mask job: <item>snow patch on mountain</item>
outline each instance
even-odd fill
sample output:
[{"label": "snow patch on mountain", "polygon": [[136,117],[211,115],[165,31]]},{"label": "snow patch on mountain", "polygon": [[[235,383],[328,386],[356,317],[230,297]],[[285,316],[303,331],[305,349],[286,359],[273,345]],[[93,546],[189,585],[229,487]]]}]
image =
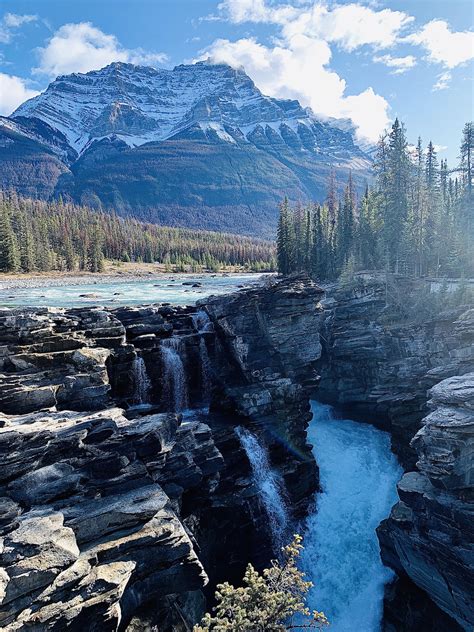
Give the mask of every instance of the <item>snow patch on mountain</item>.
[{"label": "snow patch on mountain", "polygon": [[23,117],[43,121],[63,135],[70,146],[80,155],[96,140],[115,137],[122,140],[130,147],[200,132],[205,139],[229,143],[267,143],[270,148],[282,143],[293,151],[312,152],[362,162],[367,161],[367,155],[354,141],[354,129],[344,121],[323,121],[296,101],[270,98],[261,93],[243,69],[236,69],[224,64],[212,64],[208,62],[177,66],[173,70],[157,69],[116,62],[100,70],[57,77],[44,92],[21,105],[12,115],[13,120]]}]

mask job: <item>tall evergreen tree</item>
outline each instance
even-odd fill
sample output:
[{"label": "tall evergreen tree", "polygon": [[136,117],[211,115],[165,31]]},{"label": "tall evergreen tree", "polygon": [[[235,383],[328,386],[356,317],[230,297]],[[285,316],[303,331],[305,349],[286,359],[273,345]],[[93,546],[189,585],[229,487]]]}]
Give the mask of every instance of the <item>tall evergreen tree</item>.
[{"label": "tall evergreen tree", "polygon": [[408,186],[410,167],[405,131],[404,127],[397,118],[392,126],[388,139],[386,170],[384,177],[386,181],[386,192],[385,196],[386,202],[383,217],[383,240],[388,268],[393,271],[398,272],[400,263],[400,246],[405,223],[408,213]]},{"label": "tall evergreen tree", "polygon": [[280,205],[280,212],[277,231],[277,254],[278,268],[281,273],[285,275],[289,274],[294,271],[294,259],[295,237],[294,224],[287,197]]},{"label": "tall evergreen tree", "polygon": [[0,208],[0,271],[5,272],[17,272],[20,268],[20,256],[17,239],[12,226],[11,209],[9,204],[3,204]]},{"label": "tall evergreen tree", "polygon": [[473,183],[474,177],[473,171],[474,167],[474,122],[467,122],[463,128],[460,155],[460,164],[466,189],[470,200],[472,200],[474,181]]}]

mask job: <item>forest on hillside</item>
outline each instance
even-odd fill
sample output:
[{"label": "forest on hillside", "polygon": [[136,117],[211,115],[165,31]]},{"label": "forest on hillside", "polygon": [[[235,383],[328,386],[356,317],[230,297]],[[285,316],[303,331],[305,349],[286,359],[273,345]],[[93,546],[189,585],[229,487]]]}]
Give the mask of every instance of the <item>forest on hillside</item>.
[{"label": "forest on hillside", "polygon": [[374,182],[359,200],[350,173],[342,197],[338,196],[337,174],[333,171],[328,182],[327,198],[324,204],[299,205],[291,209],[287,199],[281,204],[277,238],[277,255],[279,271],[284,274],[305,270],[318,280],[334,280],[345,272],[360,270],[381,270],[414,276],[465,277],[474,275],[474,164],[474,122],[466,123],[463,130],[458,165],[450,170],[446,160],[439,161],[432,141],[424,148],[420,138],[415,148],[408,146],[404,125],[397,119],[388,133],[380,138],[374,164]]},{"label": "forest on hillside", "polygon": [[164,264],[167,271],[182,272],[217,271],[227,266],[243,268],[250,271],[269,271],[276,270],[275,247],[272,242],[237,235],[190,229],[165,227],[90,209],[60,201],[52,202],[22,198],[11,192],[0,192],[0,272],[67,271],[82,270],[100,273],[105,259],[125,262],[134,261]]}]

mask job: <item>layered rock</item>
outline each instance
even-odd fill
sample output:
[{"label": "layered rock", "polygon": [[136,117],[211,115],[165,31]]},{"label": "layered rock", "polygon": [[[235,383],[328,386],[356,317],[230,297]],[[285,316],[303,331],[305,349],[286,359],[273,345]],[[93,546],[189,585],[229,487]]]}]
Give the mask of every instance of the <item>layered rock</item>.
[{"label": "layered rock", "polygon": [[[234,428],[245,425],[268,447],[271,464],[282,473],[293,517],[302,518],[318,485],[317,469],[306,441],[310,396],[315,394],[391,431],[395,450],[408,470],[399,485],[400,501],[379,530],[384,562],[395,569],[400,579],[387,591],[385,625],[386,632],[451,632],[472,627],[472,582],[473,380],[472,332],[474,311],[462,306],[424,318],[404,317],[387,307],[387,286],[377,281],[323,291],[302,275],[236,294],[204,300],[198,308],[175,308],[165,305],[118,308],[0,310],[0,447],[2,458],[0,489],[0,529],[4,542],[0,575],[0,625],[9,631],[26,627],[82,630],[98,624],[104,630],[137,630],[158,625],[160,630],[182,630],[198,619],[219,581],[238,582],[248,561],[262,567],[272,554],[267,515],[258,497],[249,462]],[[185,376],[186,404],[194,408],[210,402],[211,412],[195,411],[182,416],[168,413],[176,403],[170,395],[166,359],[168,351]],[[400,279],[396,291],[409,297],[420,288]]]},{"label": "layered rock", "polygon": [[62,310],[50,308],[28,309],[0,309],[0,411],[7,413],[25,413],[54,406],[76,410],[92,410],[101,408],[107,403],[110,387],[106,364],[112,349],[123,344],[125,333],[123,326],[112,314],[100,308]]},{"label": "layered rock", "polygon": [[474,504],[474,372],[443,380],[430,390],[428,406],[433,410],[423,419],[421,428],[411,442],[418,455],[418,471],[405,474],[398,486],[400,501],[393,509],[390,516],[379,528],[383,559],[401,574],[410,577],[415,584],[423,589],[438,606],[456,620],[463,629],[470,630],[474,627],[474,532],[473,528]]},{"label": "layered rock", "polygon": [[[317,484],[316,468],[305,442],[305,427],[309,418],[308,393],[317,380],[311,371],[320,352],[318,334],[319,312],[314,309],[322,291],[302,279],[292,279],[256,292],[244,292],[222,301],[212,300],[198,309],[159,305],[109,310],[103,308],[2,310],[0,321],[1,366],[0,431],[1,472],[0,477],[0,529],[3,550],[0,577],[0,626],[4,629],[73,629],[135,630],[158,625],[160,630],[185,630],[202,615],[218,581],[240,581],[248,560],[261,568],[273,554],[267,515],[260,501],[248,460],[234,428],[239,424],[250,426],[268,445],[273,462],[283,471],[296,517],[302,515]],[[175,352],[185,374],[188,405],[200,406],[211,393],[204,388],[206,380],[213,383],[212,413],[193,411],[183,416],[164,412],[172,407],[164,350]],[[137,359],[146,375],[146,401],[138,397]],[[312,330],[313,351],[308,349],[306,330]],[[292,453],[278,443],[283,438],[292,443]],[[213,362],[210,374],[204,364]]]},{"label": "layered rock", "polygon": [[158,414],[128,420],[119,408],[94,413],[46,412],[6,418],[0,432],[0,447],[3,463],[0,485],[2,501],[8,508],[10,519],[3,522],[0,624],[4,630],[23,629],[24,625],[35,625],[39,629],[94,629],[115,630],[125,625],[143,604],[152,599],[159,601],[170,594],[191,592],[202,588],[207,579],[187,530],[179,517],[183,495],[196,488],[204,499],[216,483],[223,460],[212,439],[209,427],[198,421],[181,424],[176,415]]},{"label": "layered rock", "polygon": [[466,305],[452,308],[435,307],[432,313],[420,317],[420,311],[427,308],[422,304],[416,306],[417,296],[422,303],[429,300],[423,283],[401,278],[390,280],[373,278],[367,281],[360,278],[353,287],[341,286],[328,288],[326,298],[321,302],[325,310],[322,357],[317,369],[322,375],[317,397],[347,410],[350,416],[370,421],[391,433],[393,447],[405,469],[414,469],[416,460],[415,452],[409,443],[417,431],[426,412],[426,391],[444,378],[465,373],[474,368],[474,348],[472,344],[472,333],[474,329],[474,311]]},{"label": "layered rock", "polygon": [[306,438],[306,429],[311,417],[309,398],[319,379],[315,365],[321,354],[319,335],[323,314],[318,304],[324,292],[304,275],[269,284],[265,289],[256,289],[207,301],[203,304],[215,327],[217,350],[215,356],[216,385],[212,407],[232,410],[246,419],[268,444],[272,463],[279,468],[284,478],[295,517],[303,517],[318,483],[316,465]]}]

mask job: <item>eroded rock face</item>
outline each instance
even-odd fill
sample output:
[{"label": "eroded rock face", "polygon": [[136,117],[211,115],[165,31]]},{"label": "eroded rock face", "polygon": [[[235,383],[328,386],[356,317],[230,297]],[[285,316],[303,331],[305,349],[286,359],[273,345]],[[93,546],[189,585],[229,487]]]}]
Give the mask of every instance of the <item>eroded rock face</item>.
[{"label": "eroded rock face", "polygon": [[25,413],[54,406],[76,410],[96,410],[106,405],[110,388],[106,362],[112,350],[123,344],[125,332],[123,326],[113,315],[101,308],[60,310],[52,308],[0,309],[0,411],[12,414]]},{"label": "eroded rock face", "polygon": [[318,367],[321,377],[318,397],[347,411],[350,417],[372,422],[391,434],[393,448],[407,472],[399,484],[400,501],[378,531],[384,563],[395,569],[399,578],[386,592],[384,623],[386,632],[446,632],[472,628],[472,550],[473,412],[472,396],[474,361],[474,312],[468,305],[436,310],[425,318],[407,307],[414,304],[417,294],[423,292],[422,283],[401,278],[392,280],[387,286],[386,279],[373,278],[348,286],[329,287],[321,304],[325,311],[322,333],[323,351]]},{"label": "eroded rock face", "polygon": [[[273,554],[267,515],[260,501],[248,460],[234,429],[238,424],[248,425],[268,442],[273,462],[283,471],[296,515],[301,516],[317,484],[316,467],[305,442],[305,429],[309,416],[308,393],[315,380],[312,367],[320,352],[316,304],[321,290],[298,278],[270,287],[258,293],[240,293],[221,309],[210,300],[208,314],[201,310],[158,305],[108,310],[102,308],[2,310],[0,316],[0,460],[0,533],[3,553],[0,574],[0,628],[10,629],[135,630],[156,626],[164,632],[188,629],[203,614],[218,581],[240,581],[248,561],[261,568]],[[201,407],[205,380],[212,391],[212,413],[196,412],[183,416],[166,412],[170,405],[162,347],[178,352],[186,376],[187,404]],[[290,456],[271,433],[280,431],[300,449],[300,457]],[[140,399],[137,358],[146,374],[146,402]],[[311,331],[313,349],[309,349],[307,331]]]},{"label": "eroded rock face", "polygon": [[[109,310],[103,308],[0,310],[0,529],[3,551],[0,573],[0,628],[138,630],[159,626],[163,632],[182,630],[198,620],[219,581],[239,582],[248,561],[262,567],[272,555],[267,516],[258,498],[249,462],[234,430],[237,425],[247,426],[267,444],[271,462],[284,477],[293,517],[303,517],[318,485],[317,467],[305,438],[310,415],[308,401],[322,376],[318,395],[384,427],[392,433],[393,445],[408,471],[399,485],[400,501],[378,531],[384,560],[400,577],[386,595],[385,632],[445,632],[472,628],[472,545],[473,365],[472,334],[474,310],[455,309],[415,325],[402,324],[386,314],[384,288],[378,283],[350,290],[322,290],[302,275],[233,295],[204,300],[199,309],[157,305]],[[203,406],[210,394],[211,414],[171,415],[162,345],[179,353],[186,380],[186,402],[192,407]],[[137,371],[137,359],[146,373],[146,407]]]},{"label": "eroded rock face", "polygon": [[[0,448],[2,459],[0,494],[15,507],[11,521],[2,525],[2,558],[0,624],[4,630],[16,630],[33,623],[43,629],[116,629],[126,623],[138,609],[152,598],[159,600],[170,594],[201,590],[208,580],[180,514],[183,494],[197,490],[204,502],[215,485],[224,462],[212,439],[209,427],[198,421],[182,424],[176,415],[156,414],[129,420],[116,408],[90,414],[75,412],[48,412],[4,419],[4,427],[0,429]],[[183,453],[187,456],[185,466],[177,467]]]},{"label": "eroded rock face", "polygon": [[[330,287],[322,304],[325,311],[323,338],[323,352],[318,368],[322,378],[317,397],[346,409],[351,416],[369,420],[391,433],[393,448],[405,469],[414,469],[417,458],[415,451],[409,444],[421,425],[421,420],[427,412],[427,390],[445,378],[463,374],[474,369],[474,311],[466,306],[438,311],[426,319],[417,319],[416,313],[406,317],[397,316],[387,304],[387,288],[384,281],[375,279],[352,288]],[[412,301],[423,288],[415,282],[399,278],[395,283],[394,290],[404,300]]]},{"label": "eroded rock face", "polygon": [[418,455],[418,471],[405,474],[398,486],[400,501],[393,509],[390,516],[379,528],[383,559],[402,575],[406,575],[429,595],[432,600],[465,630],[471,630],[474,625],[474,493],[474,372],[445,379],[430,390],[428,406],[433,410],[422,420],[422,426],[411,442]]},{"label": "eroded rock face", "polygon": [[270,448],[271,461],[282,471],[295,517],[302,517],[318,484],[317,468],[306,438],[306,429],[311,417],[309,395],[319,382],[315,364],[321,355],[320,331],[324,312],[318,305],[324,291],[302,274],[271,285],[264,289],[251,290],[202,302],[216,329],[216,384],[212,406],[217,409],[231,409],[249,421],[258,434],[262,434]]}]

